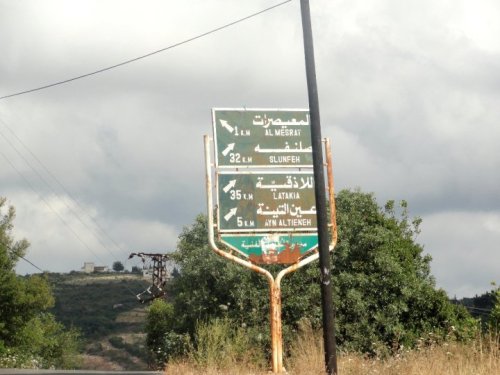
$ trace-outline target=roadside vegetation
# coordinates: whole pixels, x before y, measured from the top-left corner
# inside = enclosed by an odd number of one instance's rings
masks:
[[[338,369],[340,375],[469,375],[491,375],[500,373],[500,336],[491,331],[478,335],[466,343],[458,341],[451,336],[441,340],[431,335],[420,338],[418,345],[412,349],[403,349],[384,358],[353,352],[340,351],[338,357]],[[168,362],[164,370],[164,374],[189,375],[201,374],[214,375],[269,375],[269,370],[267,362],[249,347],[251,355],[242,359],[240,342],[248,339],[244,337],[237,337],[234,344],[227,345],[228,350],[222,350],[221,344],[226,343],[228,337],[235,337],[237,330],[223,338],[219,337],[216,343],[211,340],[203,342],[200,349],[195,349],[187,355]],[[291,345],[289,355],[284,364],[289,375],[324,375],[324,356],[321,332],[314,330],[306,323],[298,332]],[[214,322],[210,332],[220,330],[221,322]]]
[[[167,374],[268,374],[270,358],[269,307],[268,287],[265,278],[216,256],[211,250],[207,240],[207,219],[202,214],[180,234],[176,251],[171,255],[180,270],[168,284],[167,298],[156,300],[148,306],[139,304],[134,296],[149,285],[136,273],[126,273],[118,264],[114,273],[102,274],[45,274],[22,277],[15,274],[15,264],[25,255],[29,245],[26,240],[16,241],[12,233],[15,211],[0,198],[0,367],[37,368],[83,368],[91,370],[126,370],[165,369]],[[489,311],[488,315],[473,316],[455,300],[450,301],[445,292],[436,288],[430,269],[431,260],[417,241],[421,219],[409,217],[408,203],[390,201],[380,207],[373,196],[360,191],[343,190],[336,197],[339,242],[331,258],[340,374],[481,375],[500,373],[499,335],[500,327],[500,288],[494,285],[493,290],[483,296],[465,301],[471,311]],[[286,277],[282,284],[282,314],[285,366],[290,374],[322,374],[324,359],[322,347],[320,277],[317,265],[312,264]],[[268,266],[269,271],[276,273],[278,266]]]
[[[14,207],[6,207],[6,200],[0,197],[0,367],[43,368],[75,368],[78,364],[78,352],[80,343],[78,330],[72,329],[67,329],[50,313],[50,309],[54,304],[54,299],[51,288],[46,275],[39,275],[23,277],[15,275],[15,267],[18,260],[26,254],[29,244],[26,240],[15,241],[12,233],[15,214]]]
[[[38,368],[119,370],[123,369],[144,370],[148,369],[145,345],[144,325],[146,314],[146,306],[139,304],[135,295],[148,287],[148,281],[143,279],[139,272],[127,273],[123,272],[123,264],[115,265],[119,270],[112,273],[100,273],[86,274],[75,272],[68,274],[48,273],[26,276],[15,275],[15,266],[20,259],[26,255],[29,245],[26,240],[15,241],[13,227],[15,212],[14,207],[7,207],[5,198],[0,198],[0,368]]]
[[[353,362],[384,366],[400,358],[408,359],[437,352],[451,346],[457,350],[487,342],[493,345],[499,337],[491,333],[493,339],[484,341],[481,335],[481,327],[465,308],[451,302],[445,292],[437,288],[430,272],[431,259],[417,241],[421,219],[409,217],[408,203],[390,201],[380,207],[372,195],[356,190],[343,190],[336,197],[339,242],[332,256],[332,279],[337,320],[337,340],[342,366],[351,366]],[[172,256],[182,270],[169,287],[169,301],[155,301],[150,309],[146,329],[149,360],[159,368],[166,366],[168,373],[207,373],[213,369],[231,368],[232,373],[257,373],[268,370],[270,350],[268,287],[266,281],[257,274],[242,268],[216,256],[210,249],[207,240],[206,216],[200,215],[190,227],[185,228],[179,238],[177,250]],[[323,366],[322,354],[314,357],[309,353],[300,361],[296,349],[304,323],[308,326],[308,338],[317,337],[321,327],[321,312],[319,282],[319,273],[316,265],[310,265],[284,279],[282,287],[284,347],[288,370],[298,373],[316,373],[315,367],[309,366],[301,372],[298,366],[308,358],[317,358],[320,374]],[[210,344],[204,332],[226,330],[225,335],[213,334]],[[488,359],[497,364],[498,351],[491,350]],[[217,355],[212,360],[208,359],[210,353]],[[374,368],[384,374],[382,367]],[[276,267],[267,267],[275,273]],[[235,340],[234,346],[226,340]]]

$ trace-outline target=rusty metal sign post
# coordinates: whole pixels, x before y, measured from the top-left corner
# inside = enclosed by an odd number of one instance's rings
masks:
[[[308,164],[311,157],[307,137],[311,137],[307,126],[309,119],[307,111],[245,110],[228,110],[219,117],[214,109],[215,159],[212,163],[211,140],[208,134],[204,136],[209,244],[215,253],[264,276],[268,281],[270,293],[270,317],[273,373],[283,373],[283,350],[281,316],[281,281],[283,277],[312,262],[319,258],[316,222],[315,201],[311,197],[313,185],[312,170],[303,171],[313,166]],[[337,241],[337,234],[330,144],[328,139],[324,142],[327,165],[331,228],[332,235],[329,250],[333,250]],[[275,277],[259,264],[288,264]],[[267,167],[282,168],[299,167],[301,171],[261,171]],[[214,222],[214,190],[217,194],[217,218]],[[234,172],[222,171],[218,168],[231,168],[238,169]],[[257,138],[250,139],[253,129],[257,129]],[[219,140],[218,131],[224,130],[224,138]],[[220,249],[216,242],[216,238],[226,246]],[[262,158],[261,150],[269,150]],[[217,184],[212,183],[214,173]]]

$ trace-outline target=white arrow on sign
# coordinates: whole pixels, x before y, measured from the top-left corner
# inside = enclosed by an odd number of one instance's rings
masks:
[[[230,126],[228,122],[224,120],[220,119],[221,126],[227,130],[231,133],[233,133],[234,129],[232,126]]]
[[[237,180],[235,179],[233,180],[231,180],[223,189],[224,192],[226,193],[233,188],[234,188]]]
[[[227,155],[230,151],[234,150],[235,143],[232,143],[228,144],[226,148],[222,151],[223,156],[227,156]]]
[[[228,221],[236,214],[237,210],[236,206],[235,208],[232,208],[229,212],[229,213],[224,216],[224,218],[227,222]]]

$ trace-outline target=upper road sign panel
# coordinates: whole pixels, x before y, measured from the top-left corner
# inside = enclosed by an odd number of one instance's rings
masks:
[[[258,109],[213,109],[213,122],[215,145],[215,155],[216,167],[227,168],[256,167],[312,167],[312,152],[309,111],[304,109],[290,110],[276,109],[272,110]]]

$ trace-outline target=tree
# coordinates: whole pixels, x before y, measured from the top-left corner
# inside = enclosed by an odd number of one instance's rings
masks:
[[[15,274],[15,266],[19,258],[24,256],[29,245],[26,240],[14,241],[12,234],[15,211],[13,207],[5,207],[6,199],[0,196],[0,366],[20,366],[27,362],[32,363],[35,359],[40,367],[49,367],[53,366],[64,367],[72,365],[78,342],[76,331],[67,331],[46,311],[55,304],[47,278],[41,274],[27,277],[20,277]],[[14,363],[9,362],[9,358],[17,358]]]
[[[112,266],[112,269],[116,272],[120,272],[124,270],[124,265],[119,261],[115,261]]]
[[[398,206],[391,200],[383,208],[379,207],[373,195],[358,191],[342,190],[336,199],[339,234],[339,242],[332,256],[332,281],[334,288],[334,301],[337,314],[337,330],[338,342],[343,348],[375,354],[384,354],[404,346],[414,346],[419,338],[431,333],[443,338],[451,332],[459,338],[464,338],[473,333],[475,322],[464,309],[450,303],[444,291],[436,289],[430,270],[430,256],[423,254],[423,247],[416,242],[421,220],[408,218],[408,204],[404,201]],[[172,324],[172,331],[193,334],[196,322],[224,316],[253,328],[256,335],[264,338],[263,344],[268,345],[269,296],[267,282],[263,277],[219,257],[210,250],[207,239],[207,220],[200,214],[191,227],[185,228],[179,238],[177,251],[172,255],[182,271],[173,282],[170,292],[174,299],[173,305],[175,320]],[[282,286],[283,320],[284,341],[291,339],[301,320],[306,319],[317,329],[321,324],[320,275],[316,264],[312,264],[284,278]],[[268,268],[275,273],[277,266]]]
[[[339,235],[339,243],[333,255],[333,284],[335,289],[336,305],[339,312],[338,327],[339,341],[366,352],[379,352],[381,348],[397,349],[402,345],[409,347],[413,346],[418,338],[432,332],[443,337],[456,327],[456,334],[461,338],[469,335],[475,324],[464,308],[455,306],[450,303],[445,292],[436,289],[434,280],[430,273],[431,256],[423,254],[423,247],[416,242],[416,238],[419,233],[420,218],[410,219],[408,215],[408,204],[403,200],[398,208],[393,201],[389,201],[383,209],[378,206],[373,195],[344,190],[339,193],[337,200]]]

